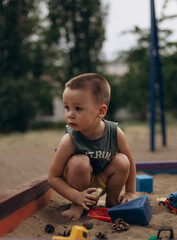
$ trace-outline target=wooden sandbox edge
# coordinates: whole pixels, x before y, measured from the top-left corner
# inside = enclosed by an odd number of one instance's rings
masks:
[[[31,216],[37,211],[43,207],[47,205],[54,192],[54,190],[50,188],[50,187],[47,180],[47,174],[42,176],[41,176],[28,182],[26,182],[15,187],[8,189],[4,192],[0,194],[0,237],[4,236],[7,233],[11,231],[16,227],[17,227],[19,223],[23,221],[27,218]]]

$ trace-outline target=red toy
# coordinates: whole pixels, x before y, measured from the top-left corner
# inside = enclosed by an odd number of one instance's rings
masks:
[[[172,210],[172,212],[176,214],[177,212],[177,192],[175,192],[171,194],[170,195],[165,201],[167,207]]]
[[[112,221],[108,213],[108,208],[93,208],[88,212],[87,216],[91,217],[92,218],[105,221],[109,222],[113,222]]]

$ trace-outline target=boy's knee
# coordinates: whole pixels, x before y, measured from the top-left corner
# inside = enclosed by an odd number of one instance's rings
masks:
[[[71,170],[78,173],[81,172],[87,171],[90,170],[90,160],[88,156],[83,154],[75,154],[77,155],[73,155],[70,159],[68,163],[68,171],[69,169]]]
[[[119,153],[114,157],[116,168],[117,166],[120,170],[121,169],[122,172],[126,172],[129,171],[130,167],[130,162],[128,158],[125,154]]]

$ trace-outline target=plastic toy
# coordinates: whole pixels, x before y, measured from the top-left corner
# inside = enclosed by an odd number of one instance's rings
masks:
[[[91,195],[94,195],[96,197],[96,201],[98,201],[98,200],[101,195],[103,191],[103,189],[98,187],[97,189],[96,187],[96,191],[92,192]]]
[[[171,235],[167,238],[167,236],[165,236],[165,240],[166,239],[174,239],[174,235],[173,230],[171,227],[163,227],[159,229],[157,236],[155,235],[154,235],[150,238],[147,240],[151,240],[162,239],[162,237],[160,236],[162,232],[168,232],[169,230],[170,234]]]
[[[89,236],[88,231],[85,227],[81,226],[73,226],[69,237],[59,236],[54,236],[53,235],[52,240],[69,240],[78,239],[82,240],[85,239],[89,239]]]
[[[140,197],[119,205],[113,207],[108,209],[108,213],[111,218],[112,222],[113,222],[118,218],[122,218],[123,220],[129,224],[135,224],[144,226],[149,224],[153,212],[148,198],[147,195],[145,195]]]
[[[98,187],[98,188],[95,189],[97,190],[91,193],[90,194],[96,197],[95,202],[96,200],[96,204],[94,205],[96,205],[103,191],[103,189]],[[94,206],[91,204],[87,203],[88,206]]]
[[[166,199],[168,199],[163,197],[162,198],[158,198],[155,200],[159,203],[157,204],[160,205],[162,206],[162,205],[165,206],[166,206]]]
[[[136,191],[139,192],[145,192],[149,193],[153,192],[153,177],[146,174],[142,174],[144,175],[137,175],[136,178]]]
[[[167,207],[172,210],[172,212],[176,214],[177,212],[177,192],[175,192],[171,194],[170,195],[165,201]]]
[[[87,216],[91,217],[92,218],[105,221],[109,222],[113,222],[112,221],[108,213],[108,208],[93,208],[88,212]]]

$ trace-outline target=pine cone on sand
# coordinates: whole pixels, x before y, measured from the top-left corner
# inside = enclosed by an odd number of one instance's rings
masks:
[[[107,240],[107,238],[105,234],[101,232],[99,232],[94,236],[98,239],[102,239]]]
[[[93,227],[93,223],[89,221],[85,221],[83,224],[84,227],[88,230],[92,229]]]
[[[115,220],[112,226],[113,232],[119,231],[119,232],[123,231],[127,231],[129,228],[129,224],[125,222],[122,218],[119,218]]]

